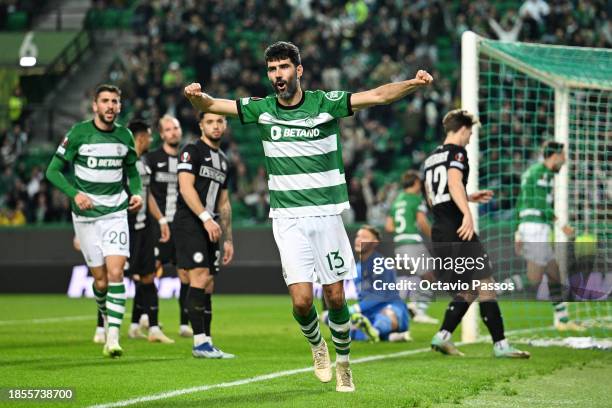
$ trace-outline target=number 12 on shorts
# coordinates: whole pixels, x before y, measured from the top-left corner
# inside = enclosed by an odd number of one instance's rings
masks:
[[[344,260],[343,259],[340,255],[338,250],[334,251],[332,251],[327,254],[326,257],[330,271],[332,271],[335,269],[343,268],[345,264]]]

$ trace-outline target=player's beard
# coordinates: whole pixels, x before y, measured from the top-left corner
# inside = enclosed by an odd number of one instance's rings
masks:
[[[109,122],[105,117],[106,113],[102,112],[103,113],[98,113],[98,117],[101,122],[107,125],[113,125],[117,115],[114,112],[112,118]]]
[[[210,135],[204,133],[204,137],[211,142],[214,146],[219,147],[221,143],[221,139],[222,135],[221,133],[218,137],[213,136],[212,134]]]
[[[286,82],[284,81],[271,82],[272,86],[275,91],[278,98],[285,100],[290,100],[294,96],[297,91],[298,80],[297,77],[297,72],[286,84],[285,91],[282,92],[278,91],[276,84],[279,82]]]

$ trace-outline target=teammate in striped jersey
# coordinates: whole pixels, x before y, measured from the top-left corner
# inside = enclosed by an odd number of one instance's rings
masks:
[[[516,251],[522,255],[527,262],[527,274],[528,289],[535,297],[544,275],[547,274],[550,297],[553,302],[553,319],[555,328],[560,331],[586,331],[585,327],[569,318],[568,303],[564,301],[563,287],[559,268],[551,241],[553,233],[553,225],[556,219],[554,212],[554,175],[560,171],[566,160],[563,144],[550,140],[543,143],[541,152],[544,160],[532,165],[521,176],[521,188],[517,203],[517,211],[519,219],[519,224],[515,235]],[[574,229],[568,225],[564,225],[561,230],[569,237],[574,236]]]
[[[391,206],[390,212],[386,219],[385,230],[394,234],[395,255],[406,256],[413,259],[429,255],[428,251],[423,242],[421,234],[431,239],[431,227],[426,215],[427,207],[421,192],[421,181],[418,171],[408,170],[402,176],[402,183],[403,191],[399,193]],[[433,291],[419,288],[410,294],[411,302],[408,306],[414,316],[412,320],[416,323],[438,324],[438,320],[426,314],[433,297]],[[420,279],[428,280],[433,282],[435,278],[432,271],[428,271],[423,265],[414,267],[410,273],[415,275]]]
[[[103,354],[110,357],[122,356],[123,351],[119,344],[119,331],[125,310],[126,295],[123,279],[123,269],[129,253],[129,232],[126,210],[138,211],[142,205],[141,190],[141,181],[136,165],[137,157],[131,132],[114,122],[121,109],[119,88],[111,85],[101,85],[96,89],[92,105],[95,118],[74,125],[64,138],[47,169],[46,176],[51,183],[71,198],[74,230],[87,264],[94,278],[93,290],[99,310],[107,317],[109,327]],[[61,172],[67,163],[74,172],[74,183],[70,183]],[[124,168],[132,195],[129,199],[124,184]]]
[[[185,87],[185,95],[199,111],[239,117],[243,124],[257,124],[265,155],[270,195],[270,216],[273,220],[273,231],[280,254],[284,278],[292,299],[294,316],[311,345],[316,375],[322,383],[332,380],[331,365],[327,345],[320,335],[317,312],[313,305],[313,283],[316,279],[323,285],[326,302],[329,307],[329,321],[336,353],[336,391],[351,392],[355,390],[349,363],[350,341],[350,318],[343,291],[343,280],[355,277],[356,271],[352,250],[339,213],[349,208],[347,189],[342,160],[338,119],[351,115],[356,111],[372,106],[391,103],[432,82],[432,77],[426,71],[419,71],[414,79],[387,84],[371,90],[352,94],[344,91],[303,91],[299,82],[304,72],[298,48],[293,43],[277,42],[268,47],[265,52],[267,75],[275,93],[264,98],[242,98],[235,101],[215,98],[203,92],[200,84],[194,83]]]

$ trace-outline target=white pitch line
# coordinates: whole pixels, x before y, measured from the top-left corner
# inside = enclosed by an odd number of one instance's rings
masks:
[[[313,366],[298,369],[275,372],[234,381],[193,387],[167,392],[104,404],[90,406],[89,408],[106,408],[123,407],[135,404],[160,400],[183,395],[207,391],[216,388],[226,388],[279,378],[289,376],[306,372],[313,371]],[[430,351],[430,348],[423,348],[394,353],[369,356],[357,359],[351,360],[351,365],[367,362],[391,358],[395,358]]]
[[[71,321],[91,320],[93,321],[96,319],[96,315],[93,313],[89,315],[70,316],[50,318],[27,319],[15,320],[8,320],[0,321],[0,326],[6,325],[27,324],[36,324],[55,323]]]
[[[129,399],[120,401],[90,406],[87,408],[108,408],[123,407],[135,404],[161,400],[183,395],[202,392],[217,388],[226,388],[270,380],[302,373],[313,371],[313,366],[297,369],[275,372],[271,373],[229,382],[198,386]],[[374,355],[351,360],[351,365],[374,361],[401,357],[428,352],[432,349],[428,347],[424,348],[403,351],[394,353]],[[522,329],[517,330],[507,331],[506,335],[539,331],[547,328],[547,327],[542,328]],[[480,336],[479,342],[490,340],[490,336]],[[464,345],[466,343],[460,342],[456,346]]]

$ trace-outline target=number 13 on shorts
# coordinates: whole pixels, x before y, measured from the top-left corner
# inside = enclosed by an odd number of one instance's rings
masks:
[[[328,266],[330,271],[339,270],[343,272],[345,271],[345,262],[341,255],[339,250],[329,252],[326,256]]]

